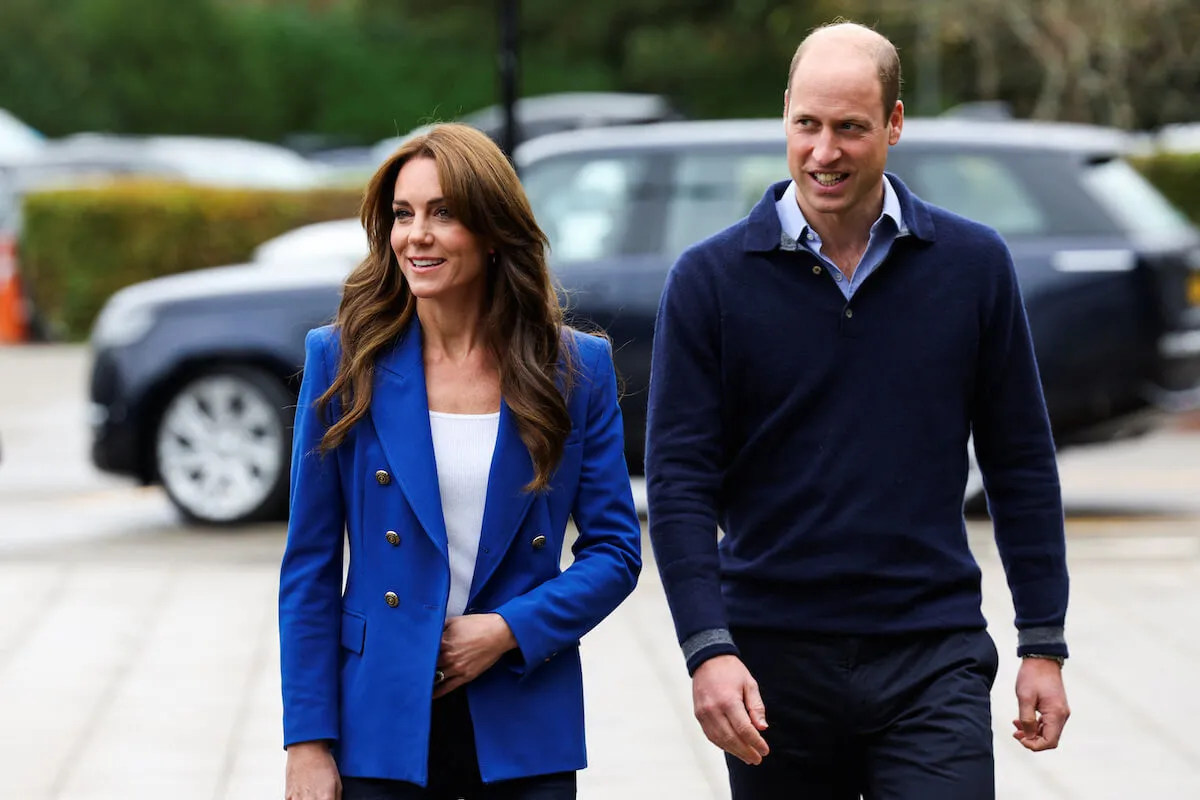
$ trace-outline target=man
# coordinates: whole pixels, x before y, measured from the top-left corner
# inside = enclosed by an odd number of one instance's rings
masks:
[[[773,185],[745,220],[684,252],[669,275],[659,309],[649,399],[647,467],[651,539],[693,685],[694,708],[708,738],[726,751],[733,798],[981,799],[995,797],[990,695],[999,659],[981,611],[981,575],[967,544],[962,508],[972,431],[1019,629],[1016,738],[1030,751],[1055,748],[1068,714],[1061,673],[1068,588],[1061,498],[1052,439],[1025,313],[1009,253],[995,231],[922,202],[885,169],[889,147],[899,142],[903,123],[898,54],[887,39],[858,24],[837,24],[814,31],[794,54],[784,99],[790,180]]]

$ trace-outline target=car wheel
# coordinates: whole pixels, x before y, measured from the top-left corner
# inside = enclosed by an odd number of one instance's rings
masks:
[[[156,431],[156,461],[159,477],[173,504],[190,520],[212,525],[228,525],[280,517],[286,512],[289,486],[290,436],[294,399],[280,380],[260,370],[242,367],[226,367],[203,374],[184,385],[167,403]]]
[[[982,474],[977,462],[972,436],[968,442],[968,449],[969,469],[964,497],[964,509],[967,514],[974,515],[987,514],[987,505]]]

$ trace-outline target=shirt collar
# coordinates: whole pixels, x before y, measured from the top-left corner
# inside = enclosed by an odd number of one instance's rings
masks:
[[[794,179],[788,185],[782,196],[775,204],[784,237],[797,242],[801,241],[810,227],[797,201],[797,189]],[[880,220],[888,216],[893,221],[898,236],[906,235],[908,230],[903,221],[902,208],[897,194],[886,174],[883,178],[884,192],[884,200]]]

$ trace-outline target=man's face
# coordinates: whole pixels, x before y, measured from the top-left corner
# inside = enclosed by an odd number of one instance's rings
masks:
[[[903,119],[903,105],[898,102],[887,120],[882,111],[882,89],[875,64],[868,55],[843,47],[817,49],[807,52],[796,69],[785,97],[785,124],[789,170],[797,185],[799,202],[805,215],[822,214],[841,216],[868,207],[875,209],[882,198],[882,179],[889,147],[899,141]]]

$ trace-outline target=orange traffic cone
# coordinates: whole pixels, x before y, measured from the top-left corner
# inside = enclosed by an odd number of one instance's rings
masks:
[[[10,344],[24,342],[28,340],[28,322],[24,300],[21,292],[17,270],[15,241],[5,238],[0,238],[0,344]]]

